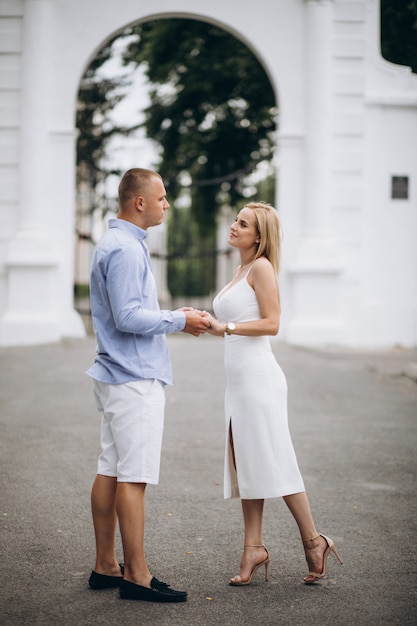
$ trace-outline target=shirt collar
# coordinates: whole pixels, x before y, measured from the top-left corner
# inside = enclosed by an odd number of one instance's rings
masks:
[[[109,228],[118,228],[133,235],[133,236],[141,241],[147,238],[147,233],[145,230],[126,220],[118,218],[113,218],[108,221]]]

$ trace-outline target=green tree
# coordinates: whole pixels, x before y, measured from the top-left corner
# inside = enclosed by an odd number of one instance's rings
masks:
[[[151,104],[145,111],[146,134],[161,145],[161,168],[169,186],[170,194],[176,197],[183,186],[184,174],[190,179],[191,211],[204,237],[214,233],[219,205],[226,202],[233,206],[246,197],[246,178],[263,161],[271,161],[274,151],[274,133],[276,125],[276,98],[266,73],[254,55],[245,45],[230,34],[209,23],[188,19],[164,19],[134,26],[131,33],[137,39],[132,39],[123,56],[126,63],[144,64],[146,74],[151,86]]]
[[[179,208],[175,205],[171,207],[168,225],[168,283],[170,294],[174,297],[196,297],[208,295],[215,286],[216,264],[216,252],[212,237],[201,238],[198,226],[192,218],[189,208],[183,207]]]
[[[107,146],[114,135],[129,135],[134,127],[120,127],[114,124],[111,117],[114,108],[124,97],[125,89],[131,81],[125,76],[103,77],[102,68],[114,55],[113,47],[119,36],[113,36],[98,52],[86,69],[80,81],[76,112],[76,126],[78,130],[76,157],[76,175],[77,201],[75,227],[78,245],[82,240],[91,241],[91,215],[97,207],[104,209],[109,208],[103,184],[110,175],[121,173],[118,169],[108,167]],[[75,298],[86,296],[87,286],[75,284],[74,289]],[[76,262],[78,262],[79,245],[76,246]]]
[[[258,185],[249,179],[260,163],[272,161],[275,145],[274,136],[277,112],[273,90],[264,69],[251,51],[231,34],[208,23],[189,19],[163,19],[137,25],[125,31],[130,42],[122,56],[126,64],[143,68],[150,85],[150,104],[145,110],[144,128],[147,136],[159,144],[161,157],[159,168],[165,178],[170,198],[178,198],[186,192],[190,201],[190,208],[171,208],[168,229],[168,286],[172,295],[196,296],[209,294],[215,288],[216,270],[216,217],[222,204],[235,206],[256,192]],[[263,190],[269,194],[268,201],[274,202],[274,186],[266,183]]]
[[[127,136],[138,128],[138,124],[119,126],[112,121],[111,115],[115,107],[125,96],[127,87],[131,84],[132,77],[127,74],[110,77],[105,77],[102,72],[103,66],[114,57],[114,44],[122,36],[119,34],[108,41],[98,52],[87,68],[81,79],[78,93],[76,115],[76,126],[78,130],[76,171],[77,175],[77,186],[84,182],[93,190],[111,174],[120,174],[120,168],[108,167],[107,152],[108,143],[115,135]]]
[[[108,115],[120,99],[115,93],[119,84],[119,78],[104,79],[99,76],[99,71],[102,67],[111,57],[112,41],[111,41],[98,51],[96,56],[86,70],[80,82],[77,102],[76,119],[76,126],[79,131],[77,141],[77,182],[86,181],[94,188],[98,181],[107,142],[113,132],[113,128],[105,128]]]

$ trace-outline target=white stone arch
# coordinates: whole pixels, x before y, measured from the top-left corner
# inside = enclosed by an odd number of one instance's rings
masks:
[[[84,335],[84,328],[73,308],[73,240],[75,205],[75,104],[79,82],[88,59],[110,34],[135,21],[173,16],[209,20],[241,38],[261,59],[277,95],[280,111],[279,136],[280,167],[277,203],[285,230],[282,285],[283,315],[280,338],[295,343],[313,344],[334,343],[350,346],[416,345],[417,341],[417,89],[417,77],[406,68],[386,63],[379,54],[379,0],[258,0],[257,4],[245,0],[239,4],[217,0],[208,4],[199,0],[154,0],[150,14],[145,3],[131,0],[3,0],[0,10],[0,345],[41,343]],[[409,182],[408,198],[400,200],[390,198],[391,176],[405,176]]]
[[[279,107],[277,88],[272,79],[270,69],[258,49],[256,43],[247,38],[246,34],[237,31],[233,25],[223,23],[217,18],[197,13],[164,13],[162,14],[153,14],[133,21],[118,27],[115,31],[108,34],[106,38],[94,47],[83,67],[80,79],[101,49],[110,41],[122,33],[127,28],[136,24],[154,21],[161,19],[180,18],[198,21],[213,25],[239,40],[253,55],[258,61],[269,81],[274,95],[275,106]],[[158,287],[159,300],[162,307],[177,306],[176,302],[169,294],[167,282],[167,263],[164,259],[159,257],[166,244],[166,222],[159,227],[148,231],[147,243],[151,253],[156,252],[152,262],[153,270]],[[224,262],[221,256],[218,260],[218,287],[223,286],[223,281],[230,279],[232,271],[238,261],[238,255],[232,252],[231,257]],[[228,226],[234,214],[226,206],[222,212],[227,214],[219,217],[218,249],[224,250],[227,246],[227,238]],[[187,304],[202,308],[207,307],[210,297],[187,299]],[[183,305],[183,299],[179,299],[178,306]],[[144,167],[150,167],[150,163],[145,163]],[[224,221],[224,226],[219,223]]]

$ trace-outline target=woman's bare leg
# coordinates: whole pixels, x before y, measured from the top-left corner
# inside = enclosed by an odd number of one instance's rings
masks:
[[[233,577],[230,582],[235,583],[240,583],[248,581],[255,566],[264,561],[268,555],[262,543],[262,530],[264,499],[255,499],[251,500],[243,499],[241,501],[245,531],[244,548],[240,565],[240,571],[239,575]]]
[[[264,499],[251,499],[253,500],[242,499],[241,503],[244,522],[244,548],[240,566],[240,571],[239,575],[233,577],[230,582],[244,582],[248,580],[254,567],[260,562],[264,561],[266,556],[265,550],[262,546],[262,531]],[[229,439],[233,462],[236,469],[232,429],[230,424],[229,433]]]
[[[324,538],[320,536],[315,526],[310,507],[306,492],[300,492],[283,498],[298,526],[303,544],[307,563],[309,570],[313,572],[322,573],[323,569],[323,555],[327,547],[327,543]],[[304,582],[309,582],[315,578],[307,576]]]

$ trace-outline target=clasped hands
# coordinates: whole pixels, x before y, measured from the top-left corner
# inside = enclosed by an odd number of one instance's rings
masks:
[[[207,311],[195,309],[191,307],[183,307],[178,310],[185,312],[186,318],[186,323],[182,332],[198,336],[207,332],[213,335],[222,335],[224,332],[224,325],[209,313]]]

